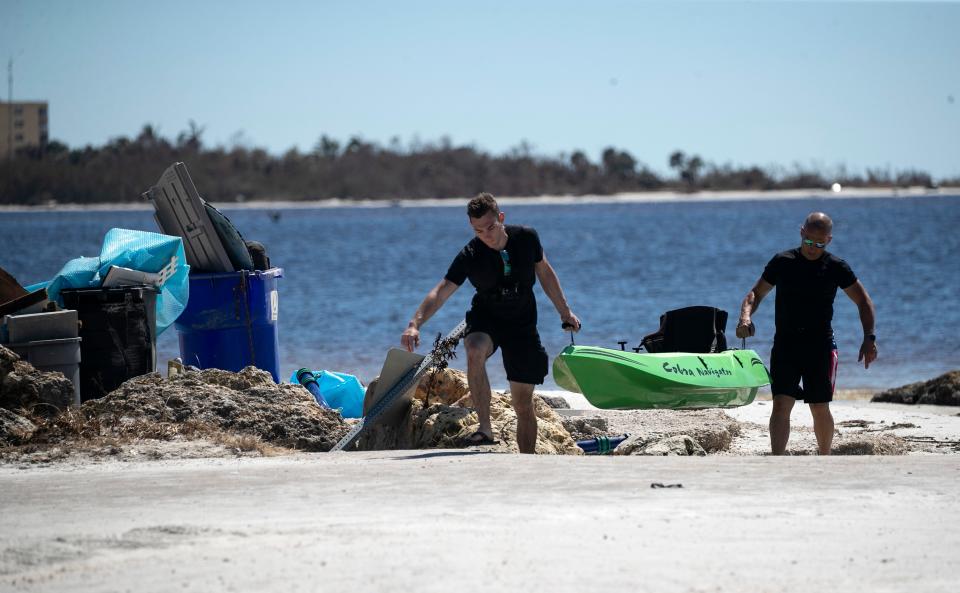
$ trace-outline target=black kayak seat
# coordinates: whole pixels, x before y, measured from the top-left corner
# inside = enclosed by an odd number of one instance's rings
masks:
[[[724,310],[709,306],[691,306],[665,312],[660,318],[660,327],[657,331],[645,336],[640,345],[649,353],[672,352],[711,353],[727,350],[725,334],[728,313]]]

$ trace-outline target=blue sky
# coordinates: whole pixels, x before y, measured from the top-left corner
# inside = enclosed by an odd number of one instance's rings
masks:
[[[309,151],[322,133],[343,140],[355,135],[378,143],[450,140],[500,154],[527,140],[537,154],[552,156],[582,148],[595,160],[606,145],[624,149],[659,172],[666,172],[668,154],[678,148],[717,163],[791,167],[796,163],[829,171],[842,164],[849,170],[922,168],[938,178],[960,174],[960,3],[625,2],[621,1],[473,2],[435,1],[364,2],[206,1],[185,2],[0,0],[0,59],[14,58],[14,100],[49,100],[52,137],[77,146],[135,134],[148,122],[172,138],[192,120],[204,127],[207,144],[260,146],[277,155],[292,147]]]

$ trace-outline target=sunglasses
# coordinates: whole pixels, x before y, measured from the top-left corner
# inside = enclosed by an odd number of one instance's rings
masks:
[[[807,246],[813,246],[819,249],[822,249],[826,247],[827,243],[818,242],[812,241],[814,240],[804,238],[802,242]]]
[[[501,250],[500,255],[503,261],[504,267],[504,277],[510,276],[512,271],[510,261],[509,253],[505,250]]]

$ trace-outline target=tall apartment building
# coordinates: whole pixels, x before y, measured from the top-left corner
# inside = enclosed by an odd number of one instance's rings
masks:
[[[48,141],[48,102],[0,102],[0,158],[6,158],[11,152],[26,147],[41,147],[46,145]]]

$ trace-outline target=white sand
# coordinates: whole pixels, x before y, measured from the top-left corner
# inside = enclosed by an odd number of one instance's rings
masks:
[[[0,464],[0,591],[35,592],[303,591],[400,592],[542,591],[579,593],[585,590],[636,590],[660,593],[722,591],[955,591],[960,567],[960,455],[812,457],[759,457],[768,447],[764,428],[771,403],[763,401],[726,411],[748,427],[734,445],[742,455],[695,457],[590,457],[526,456],[450,450],[301,454],[287,457],[65,462],[47,466]],[[838,401],[832,406],[837,422],[861,420],[862,427],[912,423],[917,427],[896,429],[894,434],[956,440],[960,435],[958,409],[860,402]],[[808,412],[800,405],[793,415],[797,438],[812,438]],[[561,392],[576,407],[590,409],[580,395]],[[682,488],[651,488],[653,484],[682,484]]]
[[[662,191],[623,193],[608,195],[549,195],[525,197],[498,196],[496,201],[503,206],[516,205],[609,203],[656,203],[679,202],[689,203],[727,201],[784,200],[820,198],[836,199],[853,198],[900,198],[945,196],[954,197],[960,195],[960,188],[946,187],[931,189],[920,187],[890,189],[878,188],[849,188],[837,193],[820,188],[762,191],[704,191],[689,193]],[[469,197],[452,197],[443,199],[365,199],[351,200],[338,198],[310,201],[285,201],[214,202],[216,206],[229,210],[246,209],[270,209],[274,210],[355,207],[383,208],[388,207],[463,207]],[[40,206],[14,205],[0,205],[0,212],[33,211],[55,210],[60,211],[111,211],[154,210],[151,203],[143,201],[131,203],[61,204],[54,203]]]
[[[851,394],[861,399],[836,399],[831,405],[837,431],[842,435],[862,432],[893,434],[906,439],[918,449],[914,454],[939,453],[960,453],[960,408],[943,406],[872,403],[862,398],[863,394],[855,392]],[[734,440],[730,453],[744,455],[759,455],[769,452],[769,435],[767,427],[772,403],[767,401],[756,401],[750,405],[737,408],[725,409],[725,413],[744,424],[742,435]],[[813,432],[812,418],[806,405],[797,402],[792,412],[790,445],[796,448],[814,447],[816,442]],[[545,394],[565,397],[573,410],[596,410],[581,394],[564,391],[537,391]],[[916,425],[890,430],[886,427],[905,424]],[[857,426],[842,424],[865,420]]]
[[[718,591],[895,591],[956,592],[960,541],[960,457],[949,455],[917,457],[568,457],[483,454],[464,451],[315,454],[281,458],[197,460],[21,470],[0,466],[0,591],[34,592],[305,591],[395,592],[547,591],[559,593],[591,591],[709,592]],[[652,489],[653,483],[682,484],[682,488]]]

